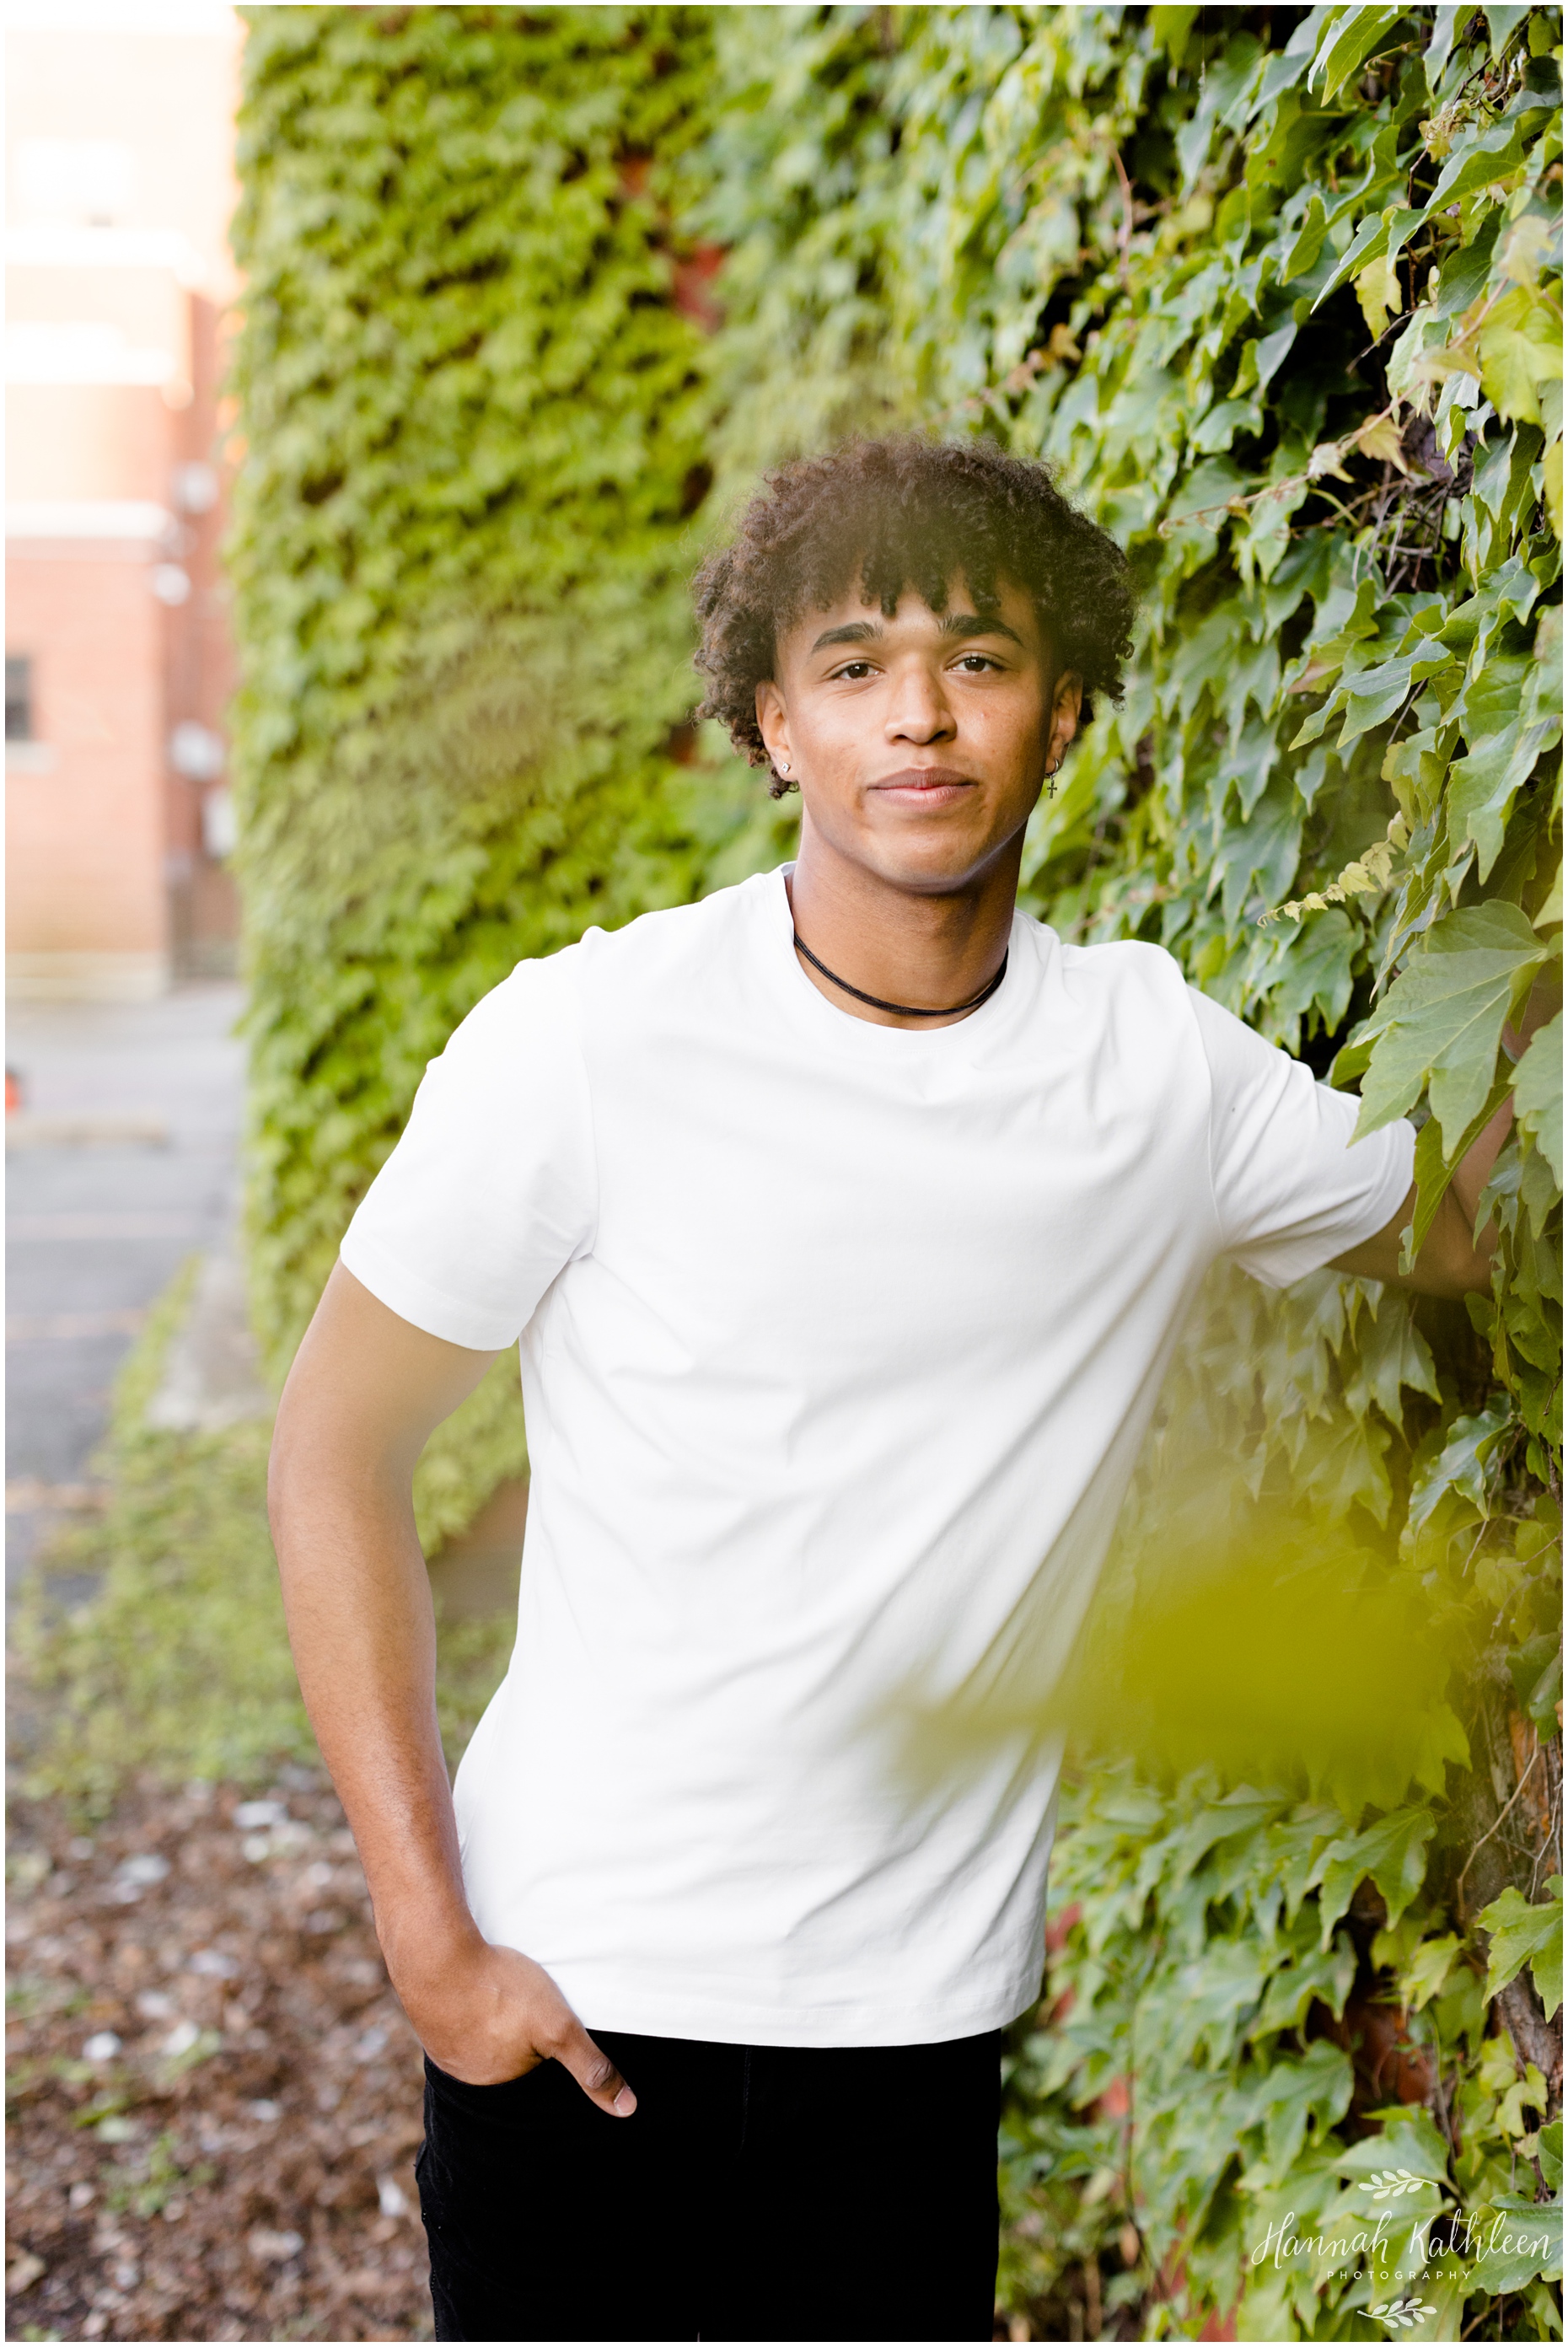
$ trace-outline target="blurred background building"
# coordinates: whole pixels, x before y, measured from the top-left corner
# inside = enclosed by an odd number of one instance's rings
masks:
[[[218,976],[232,969],[237,925],[221,717],[232,674],[224,593],[217,559],[223,522],[220,381],[225,311],[235,287],[226,233],[233,200],[233,119],[241,27],[231,8],[209,0],[6,6],[6,565],[5,713],[8,991],[33,999],[146,999],[182,977]]]

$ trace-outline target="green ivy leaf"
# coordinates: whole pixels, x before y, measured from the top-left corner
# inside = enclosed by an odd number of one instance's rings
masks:
[[[1354,968],[1361,950],[1361,936],[1341,907],[1333,907],[1288,933],[1289,944],[1281,977],[1272,994],[1276,1016],[1286,1020],[1312,1011],[1327,1033],[1337,1030],[1346,1015],[1354,982]]]
[[[1488,1481],[1491,1463],[1513,1422],[1510,1407],[1503,1400],[1489,1410],[1457,1418],[1434,1455],[1419,1465],[1413,1481],[1408,1522],[1412,1532],[1420,1532],[1443,1499],[1453,1493],[1466,1500],[1476,1512],[1484,1515],[1488,1508]]]
[[[1482,9],[1487,25],[1491,55],[1495,59],[1501,56],[1516,28],[1532,13],[1527,0],[1525,5],[1489,5]]]
[[[1440,729],[1428,726],[1393,744],[1384,757],[1381,777],[1390,783],[1407,822],[1412,825],[1429,820],[1439,802],[1449,763],[1439,752]]]
[[[1550,1164],[1561,1190],[1564,1174],[1563,1092],[1564,1033],[1562,1011],[1553,1020],[1536,1032],[1511,1076],[1519,1122]]]
[[[1473,840],[1478,850],[1478,872],[1483,880],[1491,872],[1502,847],[1508,816],[1517,794],[1529,778],[1541,755],[1561,738],[1561,724],[1548,719],[1526,729],[1516,724],[1486,741],[1450,769],[1449,803],[1450,837]]]
[[[1426,206],[1423,218],[1428,220],[1486,185],[1506,179],[1523,161],[1525,131],[1522,121],[1504,119],[1476,138],[1458,147],[1449,159]]]
[[[1540,2275],[1559,2276],[1563,2266],[1563,2213],[1561,2204],[1539,2203],[1520,2195],[1499,2194],[1477,2213],[1481,2220],[1477,2228],[1478,2253],[1466,2272],[1467,2290],[1498,2296],[1520,2291]]]
[[[1337,2020],[1354,1983],[1357,1967],[1356,1950],[1348,1932],[1336,1932],[1331,1948],[1311,1948],[1271,1978],[1260,2012],[1247,2033],[1254,2039],[1301,2027],[1313,2003],[1320,2001]]]
[[[1336,2143],[1329,2155],[1334,2171],[1349,2181],[1364,2187],[1373,2176],[1403,2169],[1428,2183],[1440,2187],[1447,2185],[1452,2147],[1444,2140],[1430,2114],[1420,2106],[1407,2106],[1384,2114],[1385,2123],[1380,2133],[1368,2135],[1352,2144]]]
[[[1393,1426],[1402,1423],[1405,1392],[1419,1392],[1439,1399],[1435,1367],[1430,1347],[1412,1316],[1409,1299],[1390,1287],[1383,1289],[1375,1315],[1363,1324],[1355,1373],[1346,1378],[1346,1392],[1352,1408],[1361,1414],[1368,1401],[1374,1403]]]
[[[1183,64],[1191,26],[1201,12],[1197,5],[1155,5],[1150,11],[1152,28],[1155,41],[1169,57],[1173,67],[1178,68]]]
[[[1556,1632],[1548,1632],[1526,1642],[1524,1646],[1510,1654],[1509,1664],[1520,1706],[1542,1737],[1551,1737],[1558,1727],[1557,1708],[1563,1696],[1563,1655],[1562,1636]]]
[[[1326,238],[1327,220],[1321,193],[1314,190],[1310,198],[1307,211],[1294,242],[1281,266],[1281,282],[1287,284],[1306,275],[1317,263]]]
[[[1380,260],[1387,253],[1389,233],[1389,222],[1379,214],[1374,213],[1361,222],[1348,248],[1332,274],[1318,292],[1312,305],[1314,313],[1344,284],[1360,277],[1368,268]]]
[[[1532,287],[1517,284],[1501,298],[1481,327],[1477,338],[1483,390],[1503,418],[1540,425],[1542,417],[1538,396],[1541,384],[1563,376],[1563,330],[1560,302],[1555,306]]]
[[[1419,2013],[1445,1987],[1462,1944],[1457,1934],[1450,1933],[1419,1943],[1400,1974],[1399,1992],[1409,2009]]]
[[[1341,2049],[1319,2040],[1301,2061],[1278,2061],[1266,2074],[1258,2087],[1255,2109],[1264,2125],[1263,2174],[1272,2182],[1282,2182],[1299,2157],[1309,2123],[1319,2138],[1346,2115],[1355,2083],[1351,2060]]]
[[[1365,1062],[1357,1139],[1407,1113],[1427,1090],[1448,1153],[1482,1109],[1492,1082],[1503,1025],[1522,1008],[1534,977],[1550,956],[1525,917],[1516,907],[1492,904],[1452,913],[1428,932],[1426,949],[1412,959],[1356,1040],[1360,1051],[1372,1046]]]
[[[1381,47],[1386,35],[1405,12],[1400,6],[1353,6],[1335,9],[1307,77],[1309,84],[1321,81],[1324,102],[1330,101],[1348,80]]]
[[[1419,1892],[1424,1875],[1426,1849],[1435,1829],[1434,1812],[1424,1808],[1396,1809],[1357,1836],[1339,1838],[1320,1855],[1313,1872],[1318,1887],[1322,1944],[1327,1946],[1334,1926],[1347,1911],[1358,1882],[1369,1876],[1382,1894],[1388,1910],[1388,1927],[1394,1925]]]
[[[1563,1877],[1552,1877],[1548,1888],[1554,1895],[1540,1905],[1532,1905],[1511,1885],[1478,1916],[1477,1924],[1491,1935],[1485,1993],[1490,2001],[1528,1964],[1550,2019],[1563,2001]]]

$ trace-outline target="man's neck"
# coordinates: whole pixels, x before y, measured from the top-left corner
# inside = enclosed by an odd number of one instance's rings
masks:
[[[837,853],[804,823],[800,849],[787,884],[796,935],[844,984],[901,1010],[877,1009],[845,991],[802,956],[796,958],[808,979],[836,1009],[872,1023],[924,1030],[958,1022],[995,978],[1007,950],[1021,859],[1021,834],[985,871],[954,890],[938,892],[897,884]],[[929,1009],[942,1016],[913,1017],[910,1011]]]

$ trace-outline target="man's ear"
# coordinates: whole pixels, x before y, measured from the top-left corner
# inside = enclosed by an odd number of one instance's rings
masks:
[[[771,760],[779,771],[786,771],[791,755],[788,735],[788,721],[783,697],[774,681],[770,679],[760,682],[755,690],[755,704],[759,729]]]
[[[1047,751],[1048,762],[1060,762],[1078,732],[1083,695],[1082,678],[1077,671],[1066,671],[1058,679],[1054,691]]]

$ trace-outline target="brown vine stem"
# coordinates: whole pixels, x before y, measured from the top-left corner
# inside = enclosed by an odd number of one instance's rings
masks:
[[[1541,1756],[1540,1742],[1520,1778],[1513,1793],[1486,1833],[1482,1835],[1471,1850],[1456,1884],[1455,1898],[1462,1916],[1464,1883],[1471,1867],[1480,1851],[1500,1829],[1510,1811],[1520,1798]]]
[[[1330,502],[1337,504],[1320,479],[1315,484],[1309,470],[1268,485],[1259,490],[1225,499],[1208,507],[1164,518],[1159,526],[1159,536],[1165,537],[1185,523],[1202,519],[1207,514],[1230,511],[1259,502],[1282,498],[1293,489],[1303,485],[1315,486]],[[1355,448],[1363,435],[1393,415],[1392,402],[1385,409],[1363,421],[1355,431],[1333,445],[1339,455]]]
[[[1457,2151],[1459,2147],[1450,2114],[1450,2107],[1442,2075],[1442,2054],[1440,2041],[1434,2026],[1432,2033],[1434,2050],[1432,2095],[1436,2102],[1444,2137],[1452,2151]]]

